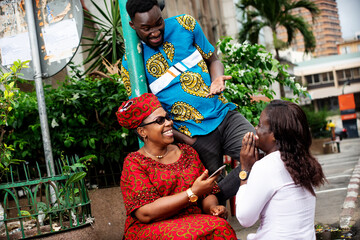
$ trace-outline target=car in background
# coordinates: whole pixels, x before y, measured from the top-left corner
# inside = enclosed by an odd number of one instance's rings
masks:
[[[335,136],[340,138],[340,140],[345,139],[348,137],[348,133],[346,128],[335,127]]]

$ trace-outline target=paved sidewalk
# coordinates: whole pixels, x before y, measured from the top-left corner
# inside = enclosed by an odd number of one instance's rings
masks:
[[[343,229],[349,229],[357,220],[358,219],[354,219],[355,213],[356,211],[360,213],[360,209],[357,206],[357,202],[359,197],[360,173],[360,157],[359,160],[356,166],[355,167],[349,182],[348,187],[346,198],[345,198],[342,211],[340,215],[340,227]]]

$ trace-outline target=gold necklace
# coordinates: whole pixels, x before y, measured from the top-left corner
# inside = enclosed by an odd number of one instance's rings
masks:
[[[146,153],[151,156],[158,159],[162,159],[163,158],[167,155],[168,151],[168,147],[167,146],[166,151],[164,155],[156,155],[158,156],[153,155],[147,151],[146,151],[145,147],[143,148]]]

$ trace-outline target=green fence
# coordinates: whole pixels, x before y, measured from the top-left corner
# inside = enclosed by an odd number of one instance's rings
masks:
[[[0,196],[1,204],[4,210],[2,215],[0,211],[0,239],[20,239],[33,238],[37,236],[43,236],[47,234],[51,234],[73,229],[92,223],[93,219],[91,215],[90,201],[87,189],[83,179],[69,184],[69,180],[76,172],[69,174],[63,173],[63,166],[73,164],[77,158],[73,158],[60,161],[55,162],[56,176],[50,177],[43,177],[38,164],[34,167],[30,167],[25,164],[18,168],[10,169],[10,173],[7,177],[8,181],[7,183],[0,184]]]

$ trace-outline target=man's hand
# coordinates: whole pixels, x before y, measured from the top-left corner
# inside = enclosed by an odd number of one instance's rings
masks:
[[[232,77],[230,76],[220,75],[213,81],[212,82],[210,87],[210,91],[207,97],[217,94],[219,94],[225,90],[225,82],[226,80],[230,80]]]

